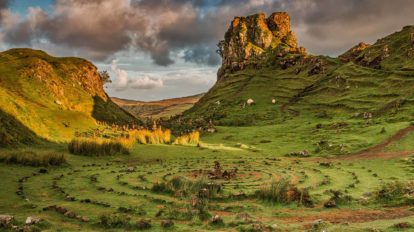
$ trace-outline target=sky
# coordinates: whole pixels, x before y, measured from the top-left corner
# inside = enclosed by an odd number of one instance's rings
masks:
[[[310,54],[336,56],[360,42],[374,43],[378,39],[399,30],[404,26],[414,24],[414,0],[227,0],[0,0],[0,49],[4,50],[15,47],[26,47],[43,50],[54,56],[77,56],[90,60],[101,70],[109,71],[113,83],[106,85],[106,90],[110,96],[140,100],[155,100],[192,95],[207,91],[215,83],[221,60],[215,51],[217,42],[222,39],[233,18],[263,12],[269,15],[273,12],[286,11],[291,15],[292,29],[296,34],[299,44],[307,49]]]

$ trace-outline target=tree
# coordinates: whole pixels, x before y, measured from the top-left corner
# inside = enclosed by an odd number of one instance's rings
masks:
[[[109,71],[103,70],[105,71],[99,71],[99,75],[101,80],[103,84],[110,83],[112,83],[112,81],[108,72]]]

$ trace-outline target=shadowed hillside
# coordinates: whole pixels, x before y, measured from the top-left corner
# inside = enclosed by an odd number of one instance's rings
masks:
[[[103,83],[95,66],[86,60],[78,58],[55,58],[41,51],[26,49],[13,49],[0,53],[0,107],[4,113],[2,117],[11,122],[18,122],[38,136],[50,140],[67,140],[72,138],[75,132],[80,132],[97,126],[97,121],[121,124],[135,122],[135,117],[123,110],[113,103],[103,90]],[[19,141],[33,136],[23,130],[8,123],[3,123],[2,130],[15,131],[11,136],[17,135]]]

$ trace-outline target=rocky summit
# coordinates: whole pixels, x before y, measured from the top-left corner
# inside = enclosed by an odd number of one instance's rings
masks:
[[[248,65],[254,65],[259,63],[259,61],[265,59],[267,53],[275,53],[282,56],[288,53],[295,53],[304,54],[306,50],[302,47],[298,48],[295,34],[291,30],[289,13],[284,12],[274,12],[267,19],[264,13],[260,13],[244,17],[235,17],[231,23],[229,28],[225,34],[225,39],[219,42],[219,53],[222,57],[222,66],[219,71],[219,79],[225,72],[232,72],[244,69]]]

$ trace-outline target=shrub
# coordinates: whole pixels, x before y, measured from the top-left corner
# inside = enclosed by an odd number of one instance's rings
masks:
[[[130,222],[130,218],[123,215],[117,214],[104,214],[99,217],[100,223],[102,225],[105,227],[110,228],[120,228],[129,227],[131,226]]]
[[[30,151],[17,151],[19,152],[4,153],[0,154],[0,162],[19,164],[30,166],[55,166],[63,164],[67,162],[66,157],[64,154],[58,153],[51,153],[53,152],[45,153],[41,153]]]
[[[180,136],[175,139],[174,144],[182,145],[193,144],[198,144],[200,139],[200,133],[198,131],[194,131],[194,132]]]
[[[376,201],[385,203],[408,200],[409,199],[405,199],[405,196],[414,193],[414,182],[405,182],[395,181],[393,182],[385,183],[376,191],[374,195]]]
[[[302,205],[309,207],[313,206],[313,202],[311,200],[309,193],[307,189],[299,189],[291,183],[288,179],[283,178],[279,180],[273,180],[271,183],[264,186],[260,189],[256,191],[255,196],[260,199],[269,202],[273,204],[286,204],[295,202]]]
[[[82,139],[74,138],[68,145],[68,149],[70,153],[79,155],[92,156],[107,156],[117,154],[129,154],[129,150],[130,150],[132,146],[134,141],[130,139],[126,138],[120,138],[109,140],[111,139],[89,138],[80,138]]]

